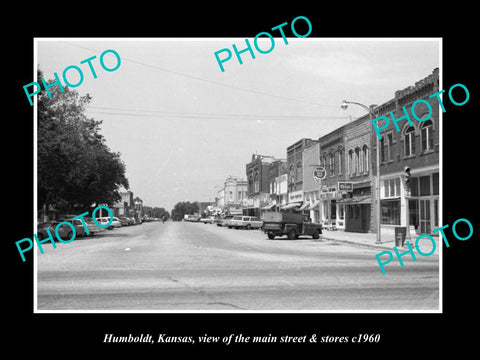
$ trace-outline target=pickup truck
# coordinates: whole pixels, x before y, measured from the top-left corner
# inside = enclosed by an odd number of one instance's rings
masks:
[[[322,233],[322,225],[318,223],[312,223],[310,217],[306,215],[298,213],[274,212],[265,212],[262,216],[263,224],[262,229],[267,235],[269,239],[273,239],[277,236],[287,235],[290,240],[293,240],[297,238],[301,235],[307,235],[312,236],[313,239],[318,239]]]

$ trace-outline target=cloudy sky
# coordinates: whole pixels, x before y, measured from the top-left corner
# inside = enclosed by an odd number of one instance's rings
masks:
[[[364,114],[363,108],[351,106],[345,111],[339,107],[343,99],[366,104],[380,104],[394,97],[394,91],[410,86],[432,73],[433,69],[441,66],[439,39],[354,39],[288,38],[288,46],[279,38],[275,38],[275,47],[268,55],[255,52],[256,58],[252,59],[248,52],[242,54],[243,65],[234,56],[223,64],[226,72],[221,72],[214,55],[216,51],[236,44],[239,50],[245,48],[245,38],[192,39],[171,38],[167,39],[37,39],[37,63],[47,79],[53,79],[53,72],[61,74],[68,65],[76,65],[84,70],[84,82],[75,89],[82,95],[89,93],[93,98],[86,115],[102,121],[102,132],[111,150],[120,152],[126,167],[131,190],[149,206],[161,206],[170,211],[178,201],[211,201],[227,176],[231,175],[245,178],[245,166],[254,152],[286,159],[286,148],[303,137],[315,139]],[[109,49],[115,50],[121,56],[121,65],[115,72],[105,72],[99,64],[100,53]],[[94,80],[87,65],[80,62],[94,55],[98,56],[92,62],[98,77]],[[104,61],[116,64],[112,54],[107,54]],[[69,80],[75,84],[75,71],[70,71]],[[260,43],[261,49],[268,49],[271,43],[266,43]]]

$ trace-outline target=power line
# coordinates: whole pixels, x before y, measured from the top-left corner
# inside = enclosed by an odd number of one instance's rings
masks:
[[[192,79],[196,80],[219,86],[230,88],[237,90],[256,94],[280,99],[290,101],[302,103],[312,105],[324,107],[335,107],[331,105],[326,105],[308,101],[272,94],[257,90],[253,89],[249,89],[233,85],[227,84],[191,75],[172,70],[158,66],[153,65],[144,63],[139,61],[127,58],[122,57],[122,59],[140,65],[161,71],[170,73]],[[72,46],[85,49],[92,51],[98,52],[98,50],[79,45],[66,41],[66,43]]]
[[[116,108],[87,106],[87,111],[94,114],[117,115],[125,116],[142,117],[180,118],[211,119],[233,119],[242,120],[240,119],[249,120],[277,120],[288,119],[311,120],[320,120],[324,119],[339,120],[347,120],[349,116],[316,116],[294,115],[266,115],[244,114],[198,113],[192,113],[170,112],[155,110],[122,109]],[[112,111],[104,111],[106,110],[114,110]]]

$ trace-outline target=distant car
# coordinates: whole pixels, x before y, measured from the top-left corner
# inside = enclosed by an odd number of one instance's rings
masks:
[[[126,226],[130,225],[130,223],[127,217],[120,217],[119,219],[122,226]]]
[[[254,228],[258,229],[262,227],[263,223],[264,222],[256,217],[246,216],[235,216],[231,222],[231,226],[237,229],[243,228],[246,229],[254,229]]]
[[[134,218],[132,217],[127,217],[128,221],[128,225],[135,225],[135,223],[136,223]]]
[[[225,219],[220,216],[215,216],[212,222],[213,223],[217,225],[218,226],[222,226],[223,219],[224,220]]]
[[[211,223],[209,224],[213,223],[214,217],[215,216],[208,216],[208,217],[200,219],[200,222],[206,223],[204,224]]]
[[[225,216],[224,221],[223,219],[222,226],[225,227],[232,228],[232,223],[234,216]]]
[[[36,234],[38,239],[41,240],[45,239],[49,237],[49,235],[46,229],[50,232],[51,235],[54,240],[56,239],[56,234],[55,232],[57,225],[64,221],[48,221],[50,222],[43,223],[38,225]],[[64,224],[58,228],[58,233],[60,238],[66,241],[72,238],[73,232],[70,226]]]

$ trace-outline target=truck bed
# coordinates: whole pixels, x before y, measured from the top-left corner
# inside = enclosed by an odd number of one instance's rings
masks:
[[[266,224],[267,222],[284,223],[288,222],[292,223],[296,223],[298,224],[303,222],[303,218],[302,214],[289,213],[275,212],[266,212],[262,215],[262,219]]]

